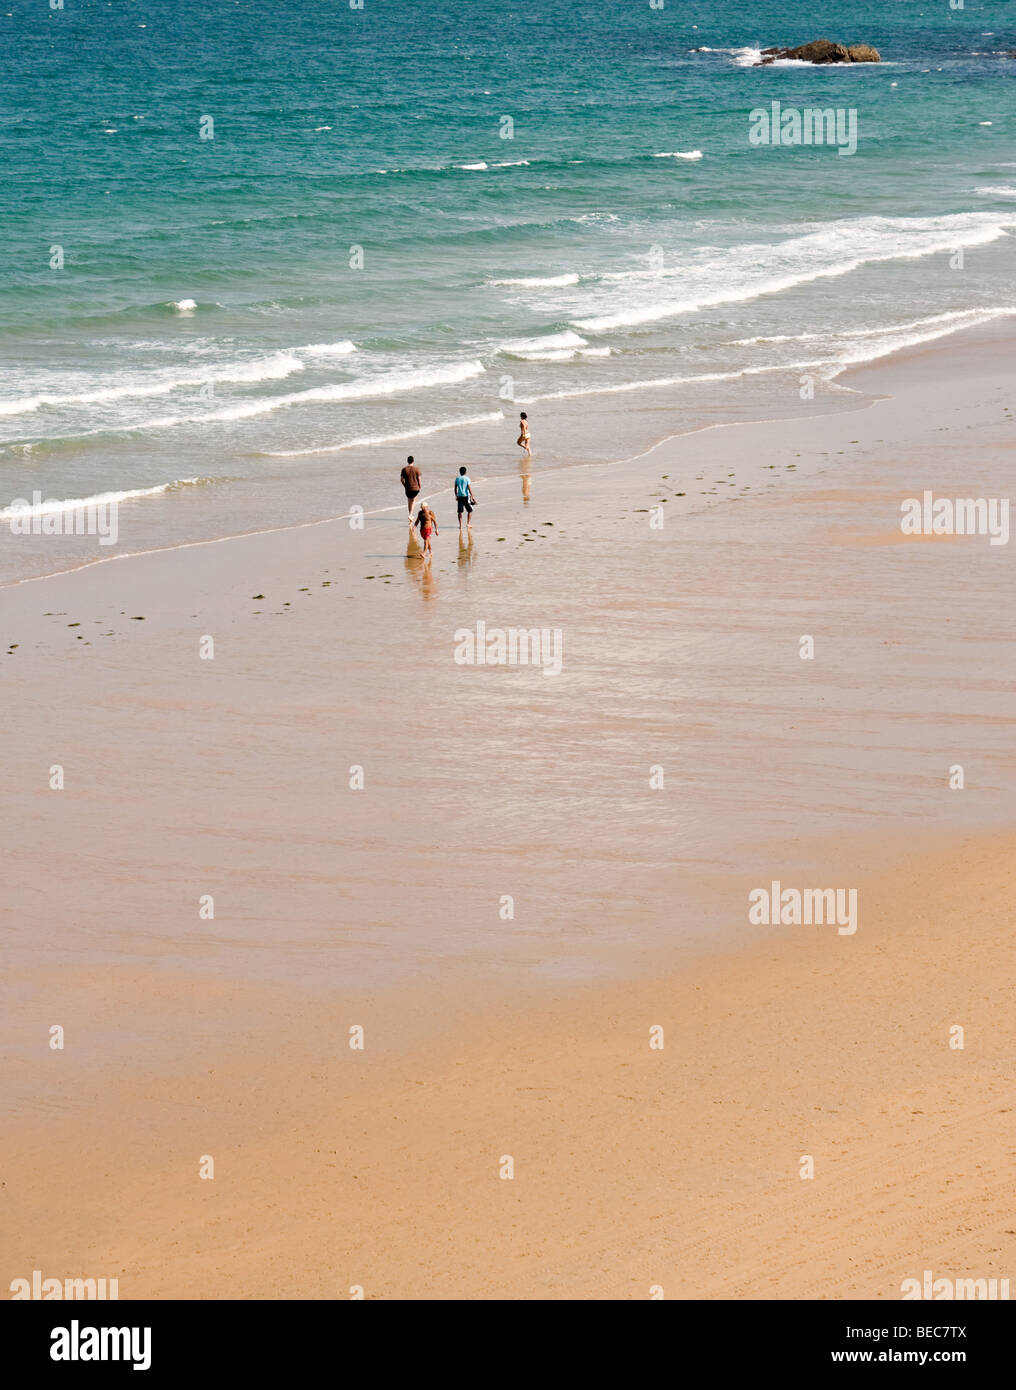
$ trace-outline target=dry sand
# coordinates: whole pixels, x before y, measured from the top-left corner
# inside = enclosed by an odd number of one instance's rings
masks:
[[[8,938],[3,1038],[6,1068],[0,1275],[119,1276],[121,1297],[369,1297],[647,1298],[656,1284],[670,1297],[899,1297],[900,1280],[923,1273],[1014,1276],[1011,1008],[1013,767],[1011,550],[976,538],[899,543],[899,500],[928,488],[953,496],[1007,496],[1014,404],[994,329],[866,371],[856,382],[892,398],[831,419],[732,427],[672,441],[638,462],[534,477],[528,493],[482,495],[473,549],[458,548],[446,499],[433,576],[425,580],[396,517],[351,532],[346,522],[121,560],[2,591],[4,668]],[[563,629],[562,675],[455,666],[452,633],[476,621]],[[747,890],[769,882],[859,888],[860,929],[748,926]],[[667,527],[650,533],[646,508],[665,495]],[[215,921],[198,918],[200,894],[215,894]],[[816,661],[800,661],[800,635],[815,635]],[[67,1029],[63,1052],[47,1047],[51,1024]],[[215,661],[197,659],[204,634],[216,637]],[[349,790],[351,766],[365,767],[365,791]],[[214,1181],[198,1178],[201,1155],[215,1157]],[[665,767],[666,790],[649,789],[651,766]],[[65,767],[65,790],[48,789],[52,765]],[[953,765],[964,764],[966,789],[948,788]],[[351,1026],[365,1027],[364,1051],[348,1047]]]
[[[403,1013],[425,1010],[444,1024],[428,1046],[408,1050],[389,1043],[392,1004],[309,1009],[294,999],[266,1001],[263,1020],[215,1051],[169,1068],[142,1068],[136,1055],[121,1074],[100,1079],[67,1056],[75,1104],[25,1115],[5,1144],[5,1265],[15,1274],[120,1276],[121,1297],[348,1297],[357,1285],[371,1298],[649,1298],[652,1285],[683,1298],[900,1298],[901,1280],[924,1274],[1011,1278],[1016,1256],[1010,1197],[1016,1177],[1011,989],[1013,969],[1013,836],[994,835],[907,858],[889,872],[859,880],[848,854],[837,866],[860,884],[863,926],[852,939],[818,928],[778,928],[742,952],[698,954],[670,977],[619,985],[570,986],[539,999],[462,1000],[451,990],[402,994]],[[233,992],[195,1005],[253,1009],[261,1001]],[[198,1157],[214,1155],[215,1181],[198,1179]],[[348,1048],[348,1027],[365,1025],[365,1050]],[[650,1049],[650,1028],[663,1027],[663,1049]],[[965,1029],[963,1049],[949,1046],[955,1024]],[[814,1158],[814,1179],[800,1177],[803,1156]],[[500,1178],[504,1155],[514,1159],[514,1178]]]

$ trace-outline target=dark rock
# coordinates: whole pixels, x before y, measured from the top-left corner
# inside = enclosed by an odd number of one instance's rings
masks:
[[[772,51],[773,58],[798,60],[819,64],[824,64],[840,62],[845,63],[850,61],[847,49],[842,45],[834,43],[825,38],[796,47],[790,48],[779,48]]]
[[[849,51],[842,45],[825,39],[821,39],[795,48],[790,51],[790,56],[798,60],[819,64],[823,64],[849,61]]]
[[[855,45],[850,48],[823,38],[800,46],[791,48],[771,47],[761,50],[761,61],[758,65],[768,65],[778,60],[790,59],[818,64],[828,64],[858,62],[881,62],[879,51],[868,45]]]

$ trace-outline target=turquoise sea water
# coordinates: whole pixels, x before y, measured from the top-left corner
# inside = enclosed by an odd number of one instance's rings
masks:
[[[408,450],[422,459],[426,485],[444,486],[460,461],[481,479],[517,474],[513,421],[522,408],[533,417],[537,470],[590,458],[622,458],[665,434],[709,419],[799,410],[802,377],[834,405],[840,368],[1012,309],[1016,186],[1016,16],[1009,0],[806,4],[608,0],[531,0],[527,3],[311,0],[170,3],[166,0],[17,0],[0,10],[6,98],[0,128],[4,231],[0,302],[0,510],[23,498],[73,499],[123,493],[120,540],[134,548],[398,502],[397,471]],[[749,112],[772,103],[856,112],[857,151],[749,144]],[[759,46],[822,37],[875,43],[886,61],[875,67],[751,66]],[[47,571],[98,553],[89,538],[12,538],[0,530],[0,574]]]

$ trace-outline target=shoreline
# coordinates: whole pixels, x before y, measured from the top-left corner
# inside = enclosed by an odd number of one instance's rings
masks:
[[[632,454],[615,458],[552,464],[536,473],[540,479],[561,477],[577,469],[618,469],[641,462],[676,441],[714,430],[752,428],[775,424],[793,424],[830,418],[868,408],[884,398],[875,392],[863,403],[834,410],[835,393],[868,394],[848,384],[850,378],[863,377],[929,352],[934,354],[938,346],[955,343],[989,341],[1000,333],[1007,335],[1016,310],[996,310],[974,325],[961,325],[916,343],[903,346],[858,363],[846,363],[830,378],[821,380],[825,394],[816,400],[814,409],[788,415],[748,417],[698,423],[690,429],[670,432]],[[255,527],[248,530],[184,540],[170,546],[151,546],[112,555],[100,555],[64,569],[13,577],[0,581],[0,591],[38,580],[47,579],[119,560],[294,531],[346,521],[351,513],[344,511],[336,514],[293,521],[280,526]],[[477,484],[500,486],[513,480],[512,474],[499,473],[476,478]],[[389,506],[367,509],[365,516],[382,516],[402,511],[398,502]],[[656,408],[643,403],[628,412],[648,419]],[[647,383],[631,386],[630,395],[658,389]],[[451,491],[450,487],[423,495],[424,502],[439,498]],[[421,436],[405,435],[405,440],[411,448],[414,439],[428,435],[425,428]],[[166,498],[146,500],[146,506],[170,501]],[[743,373],[726,384],[732,387],[745,377]],[[502,421],[506,429],[513,423],[507,414]],[[528,403],[521,397],[511,407]],[[464,420],[460,428],[469,428],[470,422]],[[323,449],[316,452],[327,457],[329,452]],[[390,445],[386,451],[398,457]],[[331,451],[337,458],[342,450]]]
[[[429,579],[400,529],[284,531],[189,553],[141,554],[129,571],[97,566],[4,592],[15,654],[5,658],[10,725],[43,731],[29,746],[9,740],[11,920],[3,1045],[11,1059],[5,1169],[22,1214],[4,1238],[6,1281],[31,1272],[119,1276],[121,1297],[336,1297],[357,1282],[373,1297],[644,1297],[656,1281],[673,1297],[882,1297],[930,1260],[1008,1276],[1015,1260],[975,1164],[1010,1164],[994,1135],[1005,1084],[1004,972],[1014,826],[1008,554],[974,538],[900,542],[899,501],[911,487],[1005,492],[1013,425],[1010,386],[987,334],[868,370],[895,391],[869,410],[670,438],[627,469],[590,464],[579,496],[571,474],[533,476],[534,499],[480,506],[472,548],[442,535]],[[760,941],[747,921],[747,890],[768,882],[861,887],[858,934],[800,927]],[[563,627],[563,674],[455,667],[452,633],[473,618]],[[814,1150],[836,1188],[800,1182],[794,1165]],[[972,1051],[956,1056],[938,1034],[966,1022]],[[919,1161],[912,1189],[899,1174],[899,1145]],[[517,1150],[518,1178],[500,1181],[497,1160]],[[666,498],[666,528],[651,532],[647,509]],[[798,658],[803,632],[816,636],[815,666]],[[647,1029],[666,1026],[666,1051],[649,1051]],[[212,1184],[195,1176],[205,1153],[219,1164]],[[46,1045],[52,1023],[68,1031],[62,1054]],[[649,792],[650,767],[666,767],[665,793]],[[46,786],[52,763],[67,771],[59,796]],[[947,785],[954,762],[967,766],[966,790]],[[955,1153],[937,1134],[962,1117]],[[349,789],[350,766],[366,769],[365,793]],[[393,594],[371,600],[365,568]],[[203,635],[215,635],[215,661],[198,659]],[[352,1025],[368,1033],[362,1054],[348,1048]],[[215,920],[197,915],[206,892],[215,894]],[[666,1059],[665,1082],[641,1065]]]

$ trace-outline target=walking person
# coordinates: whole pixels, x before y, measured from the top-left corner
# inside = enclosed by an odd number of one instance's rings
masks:
[[[520,447],[523,448],[526,454],[531,457],[532,453],[527,412],[521,412],[520,417],[520,434],[516,444]]]
[[[424,543],[423,560],[426,561],[432,558],[431,536],[439,534],[435,515],[426,503],[421,503],[417,519],[415,524],[419,527],[421,537]]]
[[[409,456],[400,476],[406,497],[410,521],[411,523],[414,503],[421,489],[421,476],[419,468],[415,463],[413,456]]]
[[[463,513],[467,518],[467,529],[471,531],[471,516],[473,508],[476,505],[466,467],[462,466],[459,470],[459,474],[454,483],[460,536],[462,531],[462,523]]]

